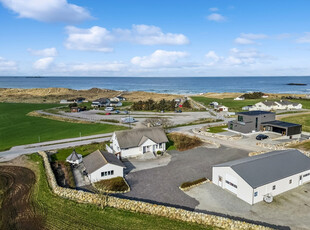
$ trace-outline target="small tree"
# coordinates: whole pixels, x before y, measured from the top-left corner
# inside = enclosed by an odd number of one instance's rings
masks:
[[[70,110],[72,107],[77,107],[77,103],[72,103],[70,104],[69,105]]]

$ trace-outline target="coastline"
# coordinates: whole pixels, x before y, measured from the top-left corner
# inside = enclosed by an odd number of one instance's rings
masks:
[[[60,100],[65,99],[71,99],[77,97],[83,97],[89,100],[94,100],[103,97],[111,98],[112,97],[121,96],[125,97],[129,101],[135,102],[141,100],[146,100],[151,99],[157,101],[164,99],[166,100],[170,100],[186,96],[201,96],[211,98],[223,99],[228,98],[234,98],[240,96],[244,94],[243,92],[211,92],[195,94],[182,94],[164,93],[160,93],[141,91],[123,91],[107,89],[93,88],[85,90],[78,90],[67,88],[32,88],[28,89],[20,88],[0,88],[0,102],[9,102],[32,103],[59,103]],[[305,97],[307,94],[273,93],[266,93],[269,95],[269,99],[278,99],[286,96]]]

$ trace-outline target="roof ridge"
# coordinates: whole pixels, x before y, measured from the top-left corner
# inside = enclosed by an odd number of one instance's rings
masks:
[[[100,154],[104,160],[107,164],[109,163],[105,157],[104,156],[101,150],[97,149],[99,150],[96,150],[100,152]]]

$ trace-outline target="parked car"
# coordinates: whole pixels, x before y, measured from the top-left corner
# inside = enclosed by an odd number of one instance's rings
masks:
[[[116,110],[115,113],[118,114],[121,112],[118,110]]]
[[[182,110],[175,110],[175,113],[182,113]]]
[[[256,136],[256,140],[263,140],[268,138],[270,137],[264,134],[260,134]]]
[[[112,107],[107,107],[106,106],[105,111],[113,111],[115,109]]]
[[[109,112],[107,113],[105,114],[107,115],[111,115],[111,113]]]
[[[126,109],[124,112],[124,114],[128,114],[129,113]]]

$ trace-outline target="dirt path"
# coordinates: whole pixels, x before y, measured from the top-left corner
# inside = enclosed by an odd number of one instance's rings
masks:
[[[0,198],[2,198],[2,205],[0,211],[1,224],[0,229],[31,229],[33,230],[38,229],[44,229],[44,218],[36,214],[30,198],[31,189],[35,182],[35,174],[30,169],[22,167],[14,166],[0,166],[0,191],[4,192]]]

